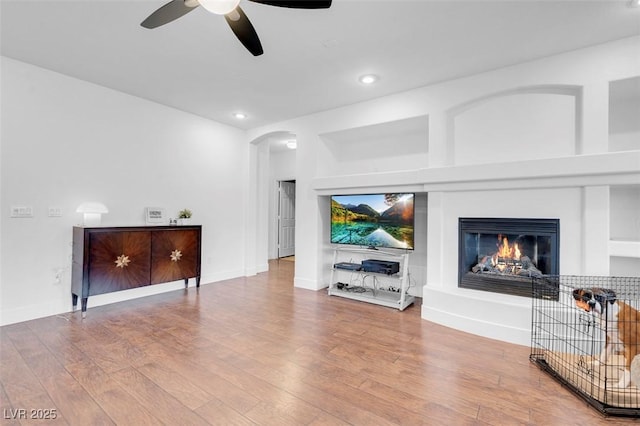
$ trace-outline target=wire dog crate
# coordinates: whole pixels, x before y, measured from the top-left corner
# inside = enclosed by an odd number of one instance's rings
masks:
[[[585,400],[603,414],[615,416],[640,417],[640,383],[625,384],[631,376],[625,362],[625,344],[632,354],[640,353],[640,316],[637,311],[640,304],[640,277],[548,276],[533,279],[532,335],[530,360]],[[624,337],[620,330],[626,331]],[[607,334],[610,342],[607,346]],[[635,361],[640,363],[640,357]]]

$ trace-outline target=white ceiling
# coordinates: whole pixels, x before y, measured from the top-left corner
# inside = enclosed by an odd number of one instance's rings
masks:
[[[328,10],[296,10],[263,5],[244,0],[240,4],[260,35],[265,54],[256,58],[249,54],[234,36],[223,17],[211,14],[200,8],[162,27],[152,30],[141,28],[139,23],[168,0],[1,0],[1,51],[2,55],[170,106],[243,129],[256,127],[389,94],[502,67],[596,44],[640,34],[640,8],[629,8],[628,1],[510,0],[495,1],[371,0],[335,0]],[[370,71],[382,78],[375,86],[366,87],[357,82],[357,76]],[[231,117],[234,111],[244,111],[249,117],[242,122]]]

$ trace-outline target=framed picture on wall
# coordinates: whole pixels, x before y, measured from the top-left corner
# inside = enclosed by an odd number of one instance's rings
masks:
[[[145,210],[145,219],[147,224],[154,224],[163,223],[167,222],[164,208],[154,207],[147,207]]]

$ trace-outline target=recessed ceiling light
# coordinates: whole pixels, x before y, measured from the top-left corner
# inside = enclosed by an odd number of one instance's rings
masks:
[[[286,143],[287,148],[292,149],[296,149],[297,147],[297,141],[295,140],[291,140]]]
[[[628,7],[635,8],[636,8],[640,7],[640,0],[629,0],[628,5]]]
[[[237,112],[233,114],[234,118],[239,119],[243,119],[247,118],[247,115],[241,112]]]
[[[363,84],[368,85],[372,84],[378,81],[379,80],[379,76],[372,74],[367,74],[359,77],[359,81]]]
[[[335,47],[339,44],[338,40],[334,39],[327,39],[321,42],[324,47],[327,48],[331,48]]]

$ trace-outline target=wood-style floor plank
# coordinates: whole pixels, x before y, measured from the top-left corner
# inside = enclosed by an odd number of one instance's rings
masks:
[[[113,374],[114,379],[119,382],[129,395],[139,403],[142,407],[151,407],[150,410],[157,417],[162,419],[163,423],[175,425],[179,424],[200,425],[205,425],[208,423],[195,412],[187,407],[135,368],[128,367]]]
[[[189,425],[527,425],[631,424],[638,419],[605,418],[529,361],[529,348],[486,339],[443,327],[421,319],[419,301],[404,311],[329,296],[325,293],[293,288],[293,262],[275,260],[267,273],[157,295],[89,309],[85,320],[76,312],[0,327],[0,407],[5,415],[2,425],[32,424],[32,419],[8,418],[19,409],[54,409],[57,419],[46,424]]]

